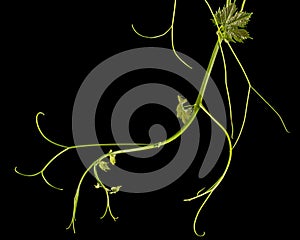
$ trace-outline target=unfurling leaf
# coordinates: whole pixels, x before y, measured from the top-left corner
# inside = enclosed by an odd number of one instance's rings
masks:
[[[183,124],[186,124],[190,118],[192,114],[193,110],[192,106],[184,106],[185,103],[188,103],[187,99],[184,98],[178,95],[178,102],[179,102],[176,109],[177,115],[178,118],[182,120]]]
[[[115,165],[116,161],[115,155],[116,156],[115,154],[112,154],[112,150],[111,150],[109,151],[110,155],[109,158],[110,156],[110,163],[113,165]]]
[[[108,165],[108,162],[104,161],[100,161],[99,165],[100,169],[104,171],[105,172],[106,172],[111,169],[109,167]]]
[[[252,13],[245,12],[241,11],[237,11],[237,6],[233,3],[232,3],[227,6],[224,6],[222,10],[219,8],[217,12],[215,14],[215,19],[212,20],[215,25],[219,26],[221,33],[220,33],[222,38],[230,42],[242,42],[246,39],[251,38],[247,30],[244,29],[247,25],[250,20]]]
[[[111,187],[109,194],[110,193],[111,194],[115,194],[119,191],[122,186],[118,186],[114,187]]]

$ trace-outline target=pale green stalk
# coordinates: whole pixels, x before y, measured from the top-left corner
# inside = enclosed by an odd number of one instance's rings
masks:
[[[241,135],[245,125],[246,118],[248,106],[249,102],[250,90],[253,90],[263,101],[265,103],[270,107],[273,112],[277,115],[281,122],[283,127],[284,127],[285,131],[289,133],[289,130],[288,130],[284,121],[280,114],[278,112],[253,86],[252,85],[244,68],[236,54],[231,45],[228,41],[227,44],[232,53],[241,69],[244,75],[249,87],[247,97],[246,103],[244,116],[242,125],[237,138],[233,146],[235,147],[240,138]]]
[[[246,1],[247,0],[243,0],[243,2],[241,6],[241,10],[240,11],[242,12],[244,8]]]
[[[234,129],[233,118],[232,107],[230,95],[228,84],[227,67],[227,66],[224,53],[220,42],[220,49],[222,57],[223,62],[224,74],[224,79],[226,91],[227,98],[228,102],[229,112],[230,121],[231,129],[231,138],[233,138],[234,134]]]

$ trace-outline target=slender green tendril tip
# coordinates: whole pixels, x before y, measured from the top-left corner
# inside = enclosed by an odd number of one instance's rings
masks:
[[[173,13],[172,17],[171,26],[163,33],[158,35],[150,36],[144,35],[138,32],[134,26],[133,23],[131,26],[134,32],[139,36],[143,38],[150,39],[154,39],[159,38],[164,36],[169,32],[171,31],[171,43],[172,49],[175,55],[184,65],[190,69],[192,69],[192,66],[191,66],[187,63],[180,57],[175,49],[174,38],[174,26],[176,10],[176,0],[174,0]]]

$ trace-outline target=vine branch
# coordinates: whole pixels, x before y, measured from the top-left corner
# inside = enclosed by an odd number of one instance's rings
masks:
[[[199,111],[202,110],[223,132],[226,137],[228,145],[228,155],[226,167],[220,177],[208,188],[204,187],[197,192],[196,196],[183,200],[190,201],[205,197],[199,208],[194,219],[193,226],[194,233],[199,237],[203,237],[206,233],[199,234],[196,229],[197,220],[203,208],[212,194],[217,188],[223,180],[230,166],[234,147],[236,146],[242,134],[246,121],[251,90],[276,114],[280,121],[286,132],[289,132],[282,117],[268,101],[253,87],[243,66],[230,43],[243,43],[244,40],[251,38],[248,32],[245,28],[250,19],[252,13],[244,12],[244,7],[247,0],[243,0],[240,10],[237,10],[236,1],[227,0],[224,7],[215,12],[212,9],[208,1],[204,0],[212,16],[212,20],[217,29],[217,40],[213,50],[195,102],[193,105],[184,105],[188,100],[178,97],[179,103],[176,110],[178,117],[182,119],[183,125],[174,135],[163,141],[154,143],[120,143],[86,144],[70,146],[57,143],[46,136],[41,129],[39,122],[39,117],[46,115],[42,112],[36,113],[36,126],[41,136],[49,143],[62,149],[46,163],[40,171],[32,174],[26,174],[21,172],[15,167],[14,171],[22,176],[31,177],[40,175],[46,184],[55,189],[62,190],[62,188],[57,187],[49,182],[46,178],[44,173],[53,162],[63,154],[72,149],[111,146],[124,146],[129,148],[113,151],[111,150],[98,158],[85,170],[81,177],[77,186],[73,201],[73,206],[72,217],[67,229],[72,228],[75,234],[75,228],[76,214],[81,186],[88,172],[93,171],[97,183],[94,188],[101,188],[105,191],[106,199],[106,207],[104,213],[99,219],[103,219],[108,212],[115,222],[118,218],[113,215],[110,205],[110,195],[118,192],[121,186],[116,186],[109,189],[103,184],[98,174],[98,170],[106,171],[110,170],[110,164],[115,165],[117,155],[133,152],[145,151],[163,146],[173,141],[183,134],[194,121]],[[203,105],[203,101],[208,82],[210,78],[219,50],[220,50],[223,63],[224,73],[224,79],[229,109],[231,129],[231,135],[227,130]],[[234,136],[234,126],[232,116],[232,107],[228,82],[227,65],[222,45],[225,42],[233,55],[243,74],[248,84],[248,88],[242,124],[236,138],[232,144]],[[177,54],[174,44],[174,27],[176,8],[176,0],[174,0],[173,11],[171,25],[164,33],[158,35],[152,36],[143,35],[137,31],[133,24],[131,26],[133,30],[138,36],[149,39],[154,39],[162,37],[171,31],[171,43],[172,49],[176,57],[186,66],[191,69],[193,68],[188,64]]]

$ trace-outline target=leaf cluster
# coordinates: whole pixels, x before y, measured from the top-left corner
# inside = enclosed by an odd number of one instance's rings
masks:
[[[245,29],[247,25],[250,20],[252,13],[250,13],[242,11],[238,11],[236,6],[233,2],[227,6],[224,6],[221,10],[220,7],[216,13],[215,12],[214,19],[212,19],[212,20],[215,25],[219,27],[220,31],[221,37],[229,42],[238,42],[242,43],[245,40],[251,38],[248,31]]]
[[[109,152],[109,162],[105,161],[103,160],[105,159],[101,159],[98,164],[99,168],[103,171],[106,172],[110,170],[109,163],[113,165],[115,165],[116,161],[116,155],[112,153],[114,152],[111,149]],[[111,189],[109,189],[105,187],[105,190],[110,194],[114,194],[118,192],[122,186],[113,186],[115,187],[111,187]],[[95,185],[95,189],[96,188],[104,187],[104,185],[99,182]]]

